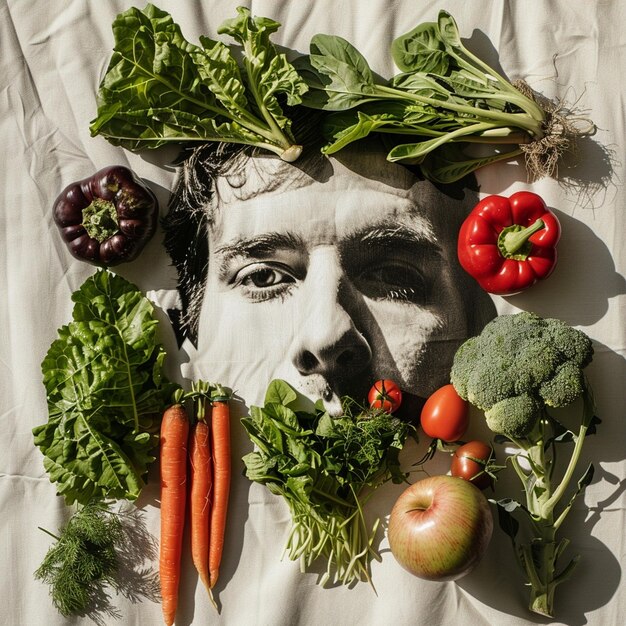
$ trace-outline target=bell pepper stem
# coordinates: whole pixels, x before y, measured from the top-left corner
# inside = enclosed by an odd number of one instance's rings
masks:
[[[82,223],[89,236],[101,243],[116,234],[119,230],[119,226],[115,204],[111,201],[100,198],[94,198],[91,203],[82,210]]]
[[[519,225],[508,226],[501,231],[498,240],[498,247],[502,255],[507,258],[511,258],[523,260],[528,256],[530,249],[529,238],[535,233],[545,227],[544,221],[540,218],[528,227],[523,227]]]

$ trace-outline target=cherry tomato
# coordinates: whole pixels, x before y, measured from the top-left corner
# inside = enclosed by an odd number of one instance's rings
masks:
[[[494,482],[492,476],[485,472],[485,467],[489,461],[493,459],[493,448],[480,440],[473,440],[463,445],[456,449],[453,455],[451,463],[451,472],[452,476],[459,477],[472,483],[482,490],[488,487]]]
[[[420,418],[423,431],[429,436],[435,439],[439,439],[445,442],[451,442],[458,441],[466,431],[469,423],[469,404],[459,396],[451,383],[436,390],[426,401],[422,409]]]
[[[383,379],[375,382],[371,388],[368,395],[368,401],[370,408],[380,409],[388,413],[393,413],[400,407],[402,400],[402,392],[396,383],[391,380]]]

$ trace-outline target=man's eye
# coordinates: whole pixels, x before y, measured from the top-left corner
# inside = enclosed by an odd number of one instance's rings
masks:
[[[367,297],[378,300],[384,299],[398,301],[405,301],[413,303],[425,304],[429,294],[428,284],[423,274],[416,267],[402,263],[388,263],[371,266],[360,273],[356,281],[358,289]]]
[[[281,265],[272,265],[265,263],[253,263],[240,270],[237,274],[233,282],[236,287],[240,287],[246,296],[255,300],[264,300],[283,295],[296,281],[294,275],[285,267]]]

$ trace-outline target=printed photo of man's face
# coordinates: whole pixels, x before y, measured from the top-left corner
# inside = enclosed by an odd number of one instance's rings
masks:
[[[193,311],[194,347],[190,354],[193,376],[206,380],[219,380],[257,403],[270,379],[282,378],[313,399],[321,398],[330,410],[338,413],[340,397],[364,398],[368,388],[379,378],[391,378],[411,394],[424,398],[448,381],[453,354],[462,340],[479,331],[485,321],[494,315],[491,302],[460,269],[456,256],[456,238],[461,221],[477,200],[475,192],[465,191],[463,198],[449,196],[405,167],[387,162],[383,151],[369,146],[342,152],[338,158],[321,157],[301,166],[284,163],[272,156],[242,154],[217,176],[205,208],[208,263],[203,265],[204,285],[188,302]]]

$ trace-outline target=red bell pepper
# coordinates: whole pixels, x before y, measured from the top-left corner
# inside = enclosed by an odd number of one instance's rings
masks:
[[[556,245],[560,237],[560,225],[556,216],[548,209],[540,196],[531,192],[522,191],[507,197],[490,195],[477,204],[461,226],[458,241],[458,257],[461,265],[478,283],[487,292],[500,295],[511,295],[528,288],[538,281],[549,276],[555,267],[557,259]]]

